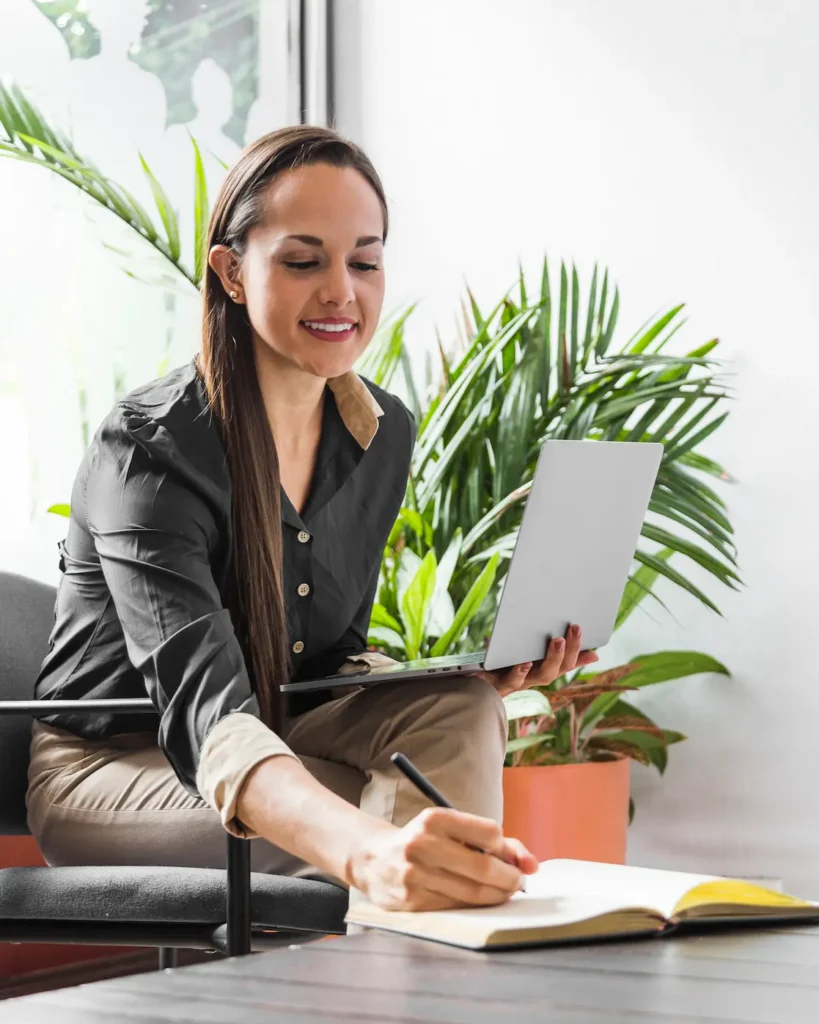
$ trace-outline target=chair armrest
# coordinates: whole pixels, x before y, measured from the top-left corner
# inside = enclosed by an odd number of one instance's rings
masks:
[[[65,712],[93,714],[98,712],[113,711],[130,714],[137,713],[157,713],[156,707],[150,698],[136,698],[87,699],[71,700],[24,700],[0,701],[0,715],[25,715],[30,716],[38,714],[48,715]]]
[[[251,930],[251,875],[250,842],[227,832],[226,944],[228,957],[250,954],[252,941]]]
[[[227,833],[227,886],[226,897],[227,951],[230,956],[244,955],[251,952],[250,858],[250,842]],[[0,701],[0,715],[44,715],[66,712],[91,714],[99,712],[117,711],[123,713],[156,713],[156,708],[150,698],[113,698],[107,699]]]

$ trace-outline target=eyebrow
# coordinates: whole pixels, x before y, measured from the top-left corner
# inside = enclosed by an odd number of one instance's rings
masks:
[[[323,241],[319,237],[302,234],[293,234],[286,236],[286,239],[299,241],[306,244],[323,247]],[[383,239],[379,236],[361,236],[356,243],[355,248],[358,248],[375,243],[382,243]]]

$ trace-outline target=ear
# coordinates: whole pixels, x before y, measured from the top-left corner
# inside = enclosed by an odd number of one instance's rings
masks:
[[[239,266],[234,250],[228,246],[220,244],[212,247],[208,255],[208,264],[217,275],[226,293],[236,302],[244,303],[244,294],[239,272]]]

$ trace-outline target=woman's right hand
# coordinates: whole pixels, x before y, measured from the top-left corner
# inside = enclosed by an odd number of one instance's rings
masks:
[[[349,857],[348,882],[364,893],[371,902],[385,909],[415,911],[498,904],[504,902],[521,887],[522,876],[537,871],[537,859],[517,840],[504,837],[500,826],[492,820],[446,808],[429,808],[401,828],[375,819]],[[480,848],[484,853],[471,849],[466,844]]]

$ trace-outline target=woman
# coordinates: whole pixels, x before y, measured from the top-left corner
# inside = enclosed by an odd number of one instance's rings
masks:
[[[74,484],[53,635],[35,692],[43,698],[152,697],[159,719],[112,714],[50,716],[34,726],[28,798],[30,828],[52,864],[109,863],[222,866],[225,829],[252,839],[254,870],[330,874],[384,907],[421,909],[502,902],[537,865],[530,853],[501,833],[501,774],[507,730],[501,694],[555,677],[596,657],[581,650],[578,631],[554,642],[542,663],[495,674],[388,685],[281,704],[277,684],[285,678],[315,678],[367,658],[366,637],[383,548],[403,498],[416,430],[401,401],[355,375],[351,368],[371,340],[382,308],[387,210],[380,179],[363,152],[331,131],[303,126],[273,132],[247,148],[226,177],[212,213],[208,237],[202,344],[197,360],[124,397],[102,424],[84,459]],[[396,748],[407,753],[460,810],[430,809],[388,760]],[[466,843],[497,854],[486,858]]]

